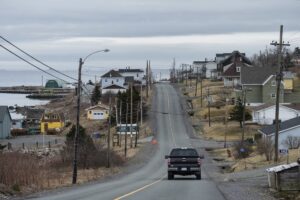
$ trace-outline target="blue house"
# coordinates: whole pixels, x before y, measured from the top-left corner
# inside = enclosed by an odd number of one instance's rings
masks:
[[[5,139],[11,136],[11,133],[12,119],[10,115],[9,110],[7,106],[0,106],[0,139]]]

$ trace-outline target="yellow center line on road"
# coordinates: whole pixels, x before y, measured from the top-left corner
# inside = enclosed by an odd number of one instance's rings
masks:
[[[162,181],[166,176],[163,176],[162,178],[158,180],[144,186],[133,191],[121,196],[114,199],[115,200],[120,200],[127,197],[139,192],[153,185]]]

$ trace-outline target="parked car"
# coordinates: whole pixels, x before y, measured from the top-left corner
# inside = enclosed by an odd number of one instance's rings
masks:
[[[168,159],[168,178],[169,180],[174,179],[174,175],[184,175],[182,176],[191,175],[195,175],[197,179],[201,180],[201,161],[204,157],[202,154],[200,157],[196,149],[192,148],[187,148],[183,147],[181,148],[175,148],[171,150],[170,155],[166,155],[164,159]]]

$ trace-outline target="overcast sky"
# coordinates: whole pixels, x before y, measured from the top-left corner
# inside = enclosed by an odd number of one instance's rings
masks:
[[[99,67],[115,68],[128,66],[137,67],[145,67],[146,60],[150,58],[153,68],[169,68],[174,57],[178,65],[182,63],[191,63],[195,60],[214,59],[216,53],[230,52],[237,50],[244,52],[250,57],[255,53],[266,48],[272,40],[278,40],[280,24],[284,25],[284,39],[292,44],[291,48],[300,45],[300,0],[294,0],[147,0],[40,0],[1,0],[0,25],[1,35],[41,60],[57,69],[76,69],[78,65],[78,58],[87,56],[90,52],[107,48],[112,50],[108,53],[95,54],[87,60],[84,67],[92,69]],[[33,69],[32,67],[0,48],[0,69]],[[0,44],[16,51],[1,39]]]

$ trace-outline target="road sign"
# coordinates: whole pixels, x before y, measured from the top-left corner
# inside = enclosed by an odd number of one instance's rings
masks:
[[[132,124],[132,132],[131,129],[131,124],[127,124],[127,127],[126,124],[118,124],[116,128],[117,132],[117,134],[125,135],[127,131],[127,135],[130,135],[131,133],[134,134],[139,134],[139,126],[136,124]]]
[[[279,149],[279,153],[283,155],[285,155],[289,153],[288,149]]]

